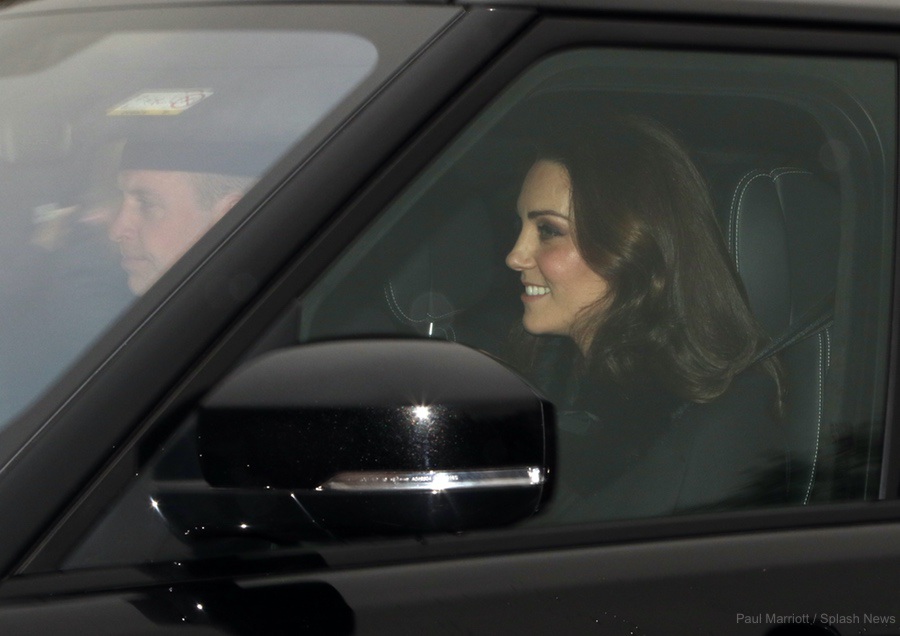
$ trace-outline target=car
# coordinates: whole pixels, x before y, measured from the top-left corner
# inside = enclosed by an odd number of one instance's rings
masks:
[[[313,3],[25,0],[0,8],[0,632],[6,634],[230,633],[401,634],[900,634],[900,447],[897,440],[897,74],[900,55],[900,7],[880,0],[517,1]],[[678,289],[694,286],[705,300],[676,300],[686,312],[734,297],[753,346],[710,394],[646,382],[612,391],[587,383],[576,387],[593,407],[578,406],[572,381],[593,342],[579,340],[571,324],[546,326],[529,313],[572,270],[549,260],[536,279],[518,251],[531,229],[542,245],[567,232],[534,220],[554,210],[525,203],[537,166],[563,166],[570,209],[576,172],[543,145],[564,138],[583,148],[599,138],[597,159],[613,176],[601,186],[641,197],[662,181],[664,207],[688,186],[667,178],[660,148],[682,159],[700,202],[683,218],[711,220],[677,245]],[[531,368],[520,356],[531,333],[555,365]],[[654,138],[651,154],[629,159],[638,144],[622,130]],[[638,414],[615,430],[604,417],[624,406]],[[593,266],[576,273],[604,289],[610,278]],[[583,258],[581,229],[567,255]],[[705,330],[733,332],[707,317]]]

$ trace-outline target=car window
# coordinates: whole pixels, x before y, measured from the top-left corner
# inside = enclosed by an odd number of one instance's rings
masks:
[[[405,334],[456,340],[504,359],[550,397],[559,411],[559,490],[543,522],[587,521],[772,504],[801,504],[877,496],[884,411],[892,222],[893,68],[889,62],[588,50],[560,55],[532,70],[471,127],[300,302],[301,342],[360,334]]]
[[[0,258],[4,265],[0,274],[0,429],[45,390],[138,297],[144,294],[209,228],[231,210],[274,162],[296,145],[308,152],[456,12],[418,8],[404,38],[395,38],[393,22],[388,36],[384,11],[375,16],[367,9],[338,12],[329,7],[271,7],[169,8],[165,11],[97,11],[90,14],[13,14],[0,22]],[[0,453],[15,453],[19,444],[8,442]]]
[[[524,377],[557,408],[557,458],[553,499],[538,515],[504,531],[717,511],[878,499],[885,414],[895,166],[896,69],[892,61],[586,48],[557,54],[529,69],[472,122],[294,305],[278,325],[282,345],[372,336],[448,339],[488,353]],[[194,541],[197,527],[241,527],[236,520],[262,514],[285,514],[285,500],[252,501],[221,491],[213,503],[197,466],[194,425],[189,421],[94,533],[69,558],[66,567],[215,555],[271,547],[271,537]],[[154,518],[145,538],[126,547],[111,540],[119,528],[149,514]],[[309,519],[310,535],[295,546],[319,545],[321,525]]]

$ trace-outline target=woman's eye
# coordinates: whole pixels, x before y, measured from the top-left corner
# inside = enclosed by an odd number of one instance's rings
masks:
[[[539,236],[541,240],[548,240],[563,235],[563,233],[557,228],[551,224],[547,223],[539,223],[537,227]]]

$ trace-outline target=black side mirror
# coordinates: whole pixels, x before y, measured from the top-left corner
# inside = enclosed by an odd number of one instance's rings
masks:
[[[288,495],[314,525],[335,536],[454,531],[505,524],[533,515],[549,497],[554,451],[554,414],[552,405],[513,372],[486,355],[457,344],[427,340],[358,340],[302,346],[271,353],[237,370],[205,399],[198,415],[198,448],[203,477],[213,487]],[[279,522],[255,519],[251,523],[255,528]]]

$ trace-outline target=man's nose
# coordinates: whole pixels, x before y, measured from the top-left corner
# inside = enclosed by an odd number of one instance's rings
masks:
[[[108,237],[114,242],[120,242],[132,237],[136,234],[136,214],[126,199],[121,205],[118,210],[114,215],[108,230]]]
[[[531,267],[535,264],[532,252],[525,228],[523,228],[518,237],[512,249],[508,254],[505,261],[509,268],[516,271],[522,271]]]

